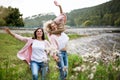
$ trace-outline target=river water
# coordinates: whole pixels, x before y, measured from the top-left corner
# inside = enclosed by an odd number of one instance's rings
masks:
[[[68,46],[68,53],[76,53],[81,55],[81,54],[85,55],[83,54],[90,53],[94,53],[92,52],[97,53],[101,52],[104,53],[109,54],[115,52],[115,51],[120,52],[120,34],[118,33],[102,33],[104,34],[95,35],[84,37],[78,39],[72,40],[69,41]]]
[[[89,36],[78,38],[79,39],[70,40],[68,43],[68,53],[72,53],[70,54],[74,53],[82,55],[82,54],[93,53],[100,53],[98,52],[109,54],[117,51],[118,52],[120,53],[120,28],[81,28],[77,29],[68,29],[67,28],[66,33],[75,33],[81,35],[87,35]],[[24,29],[20,30],[21,29],[17,30],[12,30],[13,32],[18,33],[33,33],[34,29]],[[5,32],[1,29],[0,32],[1,33]]]

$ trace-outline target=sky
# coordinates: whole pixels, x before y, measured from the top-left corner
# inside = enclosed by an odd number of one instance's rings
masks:
[[[0,6],[2,6],[6,7],[10,6],[14,8],[18,8],[21,14],[23,14],[23,18],[39,14],[44,13],[50,13],[52,12],[56,14],[54,15],[59,15],[59,8],[55,6],[53,2],[55,1],[53,0],[0,0]],[[95,6],[109,1],[111,0],[56,0],[60,5],[61,3],[62,8],[64,12],[70,12],[72,10],[77,9],[81,9],[83,8]]]

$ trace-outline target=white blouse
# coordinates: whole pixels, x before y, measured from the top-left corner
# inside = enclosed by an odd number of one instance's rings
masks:
[[[47,55],[45,51],[45,44],[46,46],[45,41],[34,40],[32,44],[32,51],[31,60],[34,61],[38,62],[42,62],[47,60]]]
[[[64,32],[62,33],[61,34],[57,39],[58,45],[59,50],[63,49],[63,47],[64,49],[67,44],[69,39],[69,38]]]

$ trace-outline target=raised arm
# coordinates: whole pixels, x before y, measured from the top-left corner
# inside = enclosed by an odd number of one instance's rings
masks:
[[[61,5],[56,1],[54,1],[54,4],[59,7],[61,15],[63,12]]]
[[[4,28],[7,33],[14,37],[15,37],[15,34],[12,32],[11,32],[9,28]]]
[[[24,42],[27,42],[29,38],[28,37],[24,37],[15,33],[14,33],[8,28],[4,28],[5,31],[12,36],[17,39]]]
[[[54,20],[56,23],[57,24],[65,24],[67,20],[67,16],[66,15],[63,11],[61,5],[57,3],[59,2],[55,1],[54,0],[54,4],[59,7],[60,11],[60,15],[55,18]]]

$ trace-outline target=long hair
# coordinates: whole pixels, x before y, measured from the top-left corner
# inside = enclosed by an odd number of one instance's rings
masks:
[[[37,28],[34,32],[34,37],[31,39],[37,39],[37,37],[36,32],[40,29],[41,29],[43,34],[42,35],[42,40],[45,40],[45,36],[44,32],[42,28]]]
[[[44,27],[43,27],[45,32],[53,34],[59,34],[65,31],[65,27],[64,24],[60,23],[62,24],[57,24],[55,21],[51,20],[48,21],[44,23]],[[57,25],[57,30],[53,31],[51,28],[51,24],[54,23]]]
[[[50,20],[48,21],[43,24],[43,28],[45,32],[49,33],[53,30],[51,30],[51,25],[53,22],[53,20]]]

